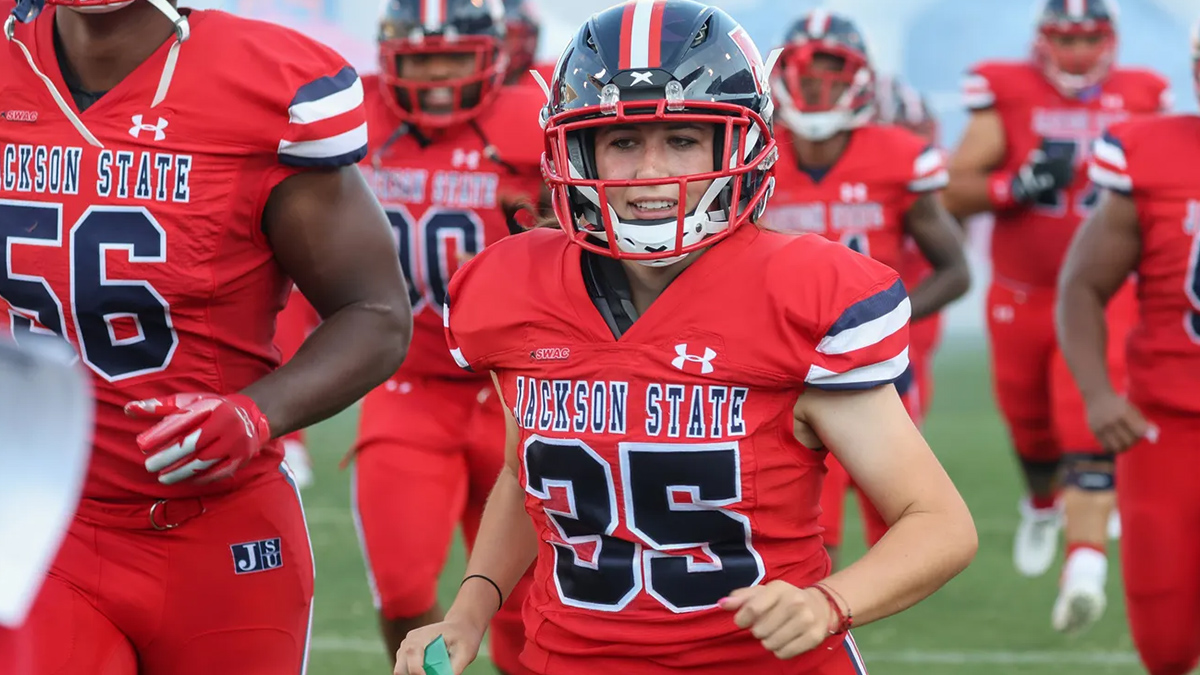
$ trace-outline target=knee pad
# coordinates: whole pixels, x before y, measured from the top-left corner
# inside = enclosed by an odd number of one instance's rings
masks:
[[[1063,485],[1073,487],[1088,492],[1110,491],[1114,489],[1115,483],[1114,469],[1115,465],[1115,456],[1111,453],[1086,453],[1068,452],[1063,455]]]

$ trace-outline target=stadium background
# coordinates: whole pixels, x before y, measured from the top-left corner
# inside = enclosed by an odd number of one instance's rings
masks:
[[[1103,620],[1085,635],[1067,638],[1051,631],[1048,617],[1056,591],[1057,567],[1041,579],[1019,579],[1011,564],[1011,537],[1016,525],[1017,478],[1004,431],[992,402],[982,323],[982,294],[987,284],[985,257],[988,223],[983,218],[970,226],[970,250],[975,273],[973,291],[950,309],[944,345],[937,361],[937,393],[925,434],[970,503],[980,531],[981,550],[973,566],[930,601],[900,617],[855,631],[872,675],[1011,675],[1131,675],[1142,672],[1132,651],[1120,596],[1119,565],[1110,570],[1109,609]],[[811,7],[821,6],[850,14],[864,28],[877,71],[901,76],[928,95],[941,120],[943,144],[954,146],[966,121],[957,88],[964,69],[980,59],[1023,57],[1032,33],[1031,0],[723,0],[719,3],[745,26],[765,53],[782,39],[784,25]],[[348,503],[348,479],[335,468],[354,434],[356,411],[351,410],[313,430],[310,438],[318,483],[305,496],[318,570],[316,613],[309,673],[351,675],[383,674],[389,670],[376,629]],[[1120,0],[1120,57],[1122,64],[1152,67],[1170,78],[1179,111],[1195,111],[1187,40],[1189,27],[1200,13],[1200,0]],[[374,40],[378,3],[373,0],[184,0],[183,5],[220,9],[290,25],[333,45],[364,73],[376,70]],[[552,61],[580,23],[591,13],[613,4],[613,0],[539,1],[543,27],[540,58]],[[443,582],[442,597],[448,602],[461,575],[463,552],[456,544]],[[852,504],[848,532],[852,556],[861,553],[860,532]],[[482,659],[467,672],[476,675],[493,672]]]

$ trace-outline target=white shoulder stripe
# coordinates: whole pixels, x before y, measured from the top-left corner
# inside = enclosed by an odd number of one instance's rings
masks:
[[[985,92],[965,92],[963,100],[965,106],[970,109],[986,108],[992,106],[995,102],[994,94],[989,91]]]
[[[452,348],[450,352],[456,363],[461,368],[470,370],[470,364],[467,362],[459,348]]]
[[[900,377],[909,366],[909,350],[907,346],[900,354],[888,360],[852,369],[843,373],[837,373],[813,364],[806,377],[806,383],[826,387],[837,387],[852,388],[853,385],[892,381]]]
[[[361,79],[356,78],[351,86],[322,98],[293,105],[289,108],[289,123],[305,125],[333,118],[351,111],[363,105],[364,95]]]
[[[817,351],[822,354],[833,355],[847,354],[876,344],[897,332],[908,322],[911,316],[911,302],[906,296],[893,310],[882,316],[831,336],[824,337],[817,346]]]
[[[1093,144],[1093,155],[1098,159],[1118,169],[1125,170],[1128,168],[1125,153],[1121,147],[1108,141],[1102,137],[1095,140]]]
[[[916,178],[921,178],[941,169],[944,164],[942,153],[936,148],[930,147],[923,152],[915,159],[913,170],[913,176]]]
[[[972,73],[965,76],[963,82],[963,87],[965,91],[972,92],[991,92],[990,81],[984,76],[977,73]]]
[[[368,141],[367,125],[365,122],[359,126],[347,132],[323,139],[295,142],[284,140],[280,141],[278,150],[279,154],[308,159],[337,157],[351,153],[367,145]]]
[[[919,179],[911,181],[908,186],[909,192],[927,192],[946,188],[949,183],[949,175],[947,170],[943,168],[935,174]]]
[[[1088,175],[1092,182],[1101,187],[1118,191],[1119,192],[1131,192],[1133,188],[1131,176],[1112,171],[1093,163],[1090,165]]]

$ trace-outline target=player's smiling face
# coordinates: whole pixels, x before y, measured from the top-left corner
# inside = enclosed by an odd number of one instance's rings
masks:
[[[598,178],[604,180],[664,179],[707,173],[714,170],[714,149],[715,127],[710,124],[651,122],[598,128],[595,138],[595,155]],[[660,185],[606,189],[607,201],[622,221],[677,218],[680,194],[677,184],[668,183]],[[713,181],[687,181],[685,213],[691,212]]]

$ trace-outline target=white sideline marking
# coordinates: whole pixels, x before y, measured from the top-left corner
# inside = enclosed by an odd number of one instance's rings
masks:
[[[1129,652],[1043,651],[958,651],[912,650],[892,651],[864,650],[863,656],[868,665],[872,663],[895,663],[949,665],[1016,665],[1020,664],[1059,665],[1134,665],[1138,663],[1136,654]],[[311,645],[312,651],[339,653],[382,653],[384,648],[381,640],[327,635],[318,635],[313,638]],[[486,643],[481,649],[480,656],[487,657]]]

